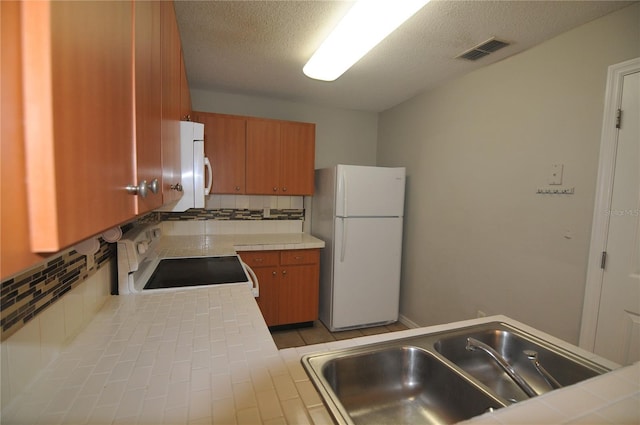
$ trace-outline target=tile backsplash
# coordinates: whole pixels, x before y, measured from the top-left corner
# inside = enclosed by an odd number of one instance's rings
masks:
[[[304,196],[272,196],[250,195],[219,195],[216,194],[205,197],[205,205],[206,209],[225,209],[229,208],[238,209],[261,209],[265,208],[278,209],[302,209],[304,202]]]
[[[296,196],[209,195],[206,199],[206,209],[191,209],[181,213],[163,212],[153,212],[138,218],[133,222],[122,226],[124,233],[137,223],[162,221],[165,234],[184,233],[185,230],[203,233],[290,233],[301,232],[305,224],[305,197]],[[116,243],[111,244],[101,241],[100,249],[94,256],[94,266],[87,267],[86,257],[72,249],[64,251],[31,268],[5,280],[0,283],[0,324],[1,328],[0,341],[4,341],[30,321],[102,268],[109,266],[111,260],[116,258]],[[270,213],[265,217],[265,207]]]
[[[94,254],[94,266],[88,268],[86,257],[72,249],[65,252],[0,283],[0,312],[1,340],[3,341],[44,310],[64,296],[67,292],[79,285],[101,268],[108,265],[110,259],[115,256],[116,245],[102,241],[99,251]]]
[[[304,220],[304,209],[270,209],[265,207],[265,209],[238,209],[230,208],[208,209],[190,209],[184,212],[161,212],[157,213],[160,221],[189,220]],[[265,216],[265,210],[269,212]]]

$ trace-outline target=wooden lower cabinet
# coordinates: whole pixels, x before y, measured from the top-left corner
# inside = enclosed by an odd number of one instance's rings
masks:
[[[239,253],[243,261],[253,269],[260,283],[260,295],[257,301],[259,307],[268,326],[273,326],[313,321],[318,319],[319,283],[319,249],[298,250],[266,251],[248,251]]]

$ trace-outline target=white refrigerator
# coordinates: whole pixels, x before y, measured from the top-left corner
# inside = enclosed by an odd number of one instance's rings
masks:
[[[320,297],[319,312],[320,320],[332,331],[344,330],[388,324],[398,320],[405,182],[405,167],[396,168],[344,165],[338,165],[334,167],[316,170],[315,179],[316,188],[312,202],[312,233],[325,241],[325,249],[321,250],[320,275]]]

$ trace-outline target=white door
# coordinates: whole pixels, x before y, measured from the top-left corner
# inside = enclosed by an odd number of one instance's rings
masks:
[[[640,359],[640,166],[640,72],[624,76],[622,96],[620,108],[622,112],[620,128],[618,134],[610,209],[607,213],[609,219],[606,243],[606,254],[596,331],[594,352],[602,356],[621,364],[629,364]]]
[[[374,323],[398,321],[402,234],[402,218],[335,218],[336,233],[334,255],[334,267],[331,321],[331,330]]]
[[[384,167],[337,165],[336,217],[360,217],[364,216],[377,217],[384,217],[403,216],[405,184],[405,167]]]

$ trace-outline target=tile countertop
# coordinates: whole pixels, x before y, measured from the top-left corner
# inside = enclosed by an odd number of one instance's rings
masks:
[[[25,392],[2,412],[2,424],[267,424],[331,424],[332,420],[300,363],[303,354],[347,347],[498,320],[542,336],[546,335],[503,315],[304,347],[277,350],[248,287],[241,285],[221,285],[211,287],[111,297],[87,326]],[[640,364],[635,364],[519,404],[477,417],[467,422],[476,424],[553,423],[636,423],[640,421]],[[555,344],[572,347],[554,337],[546,336]],[[578,354],[597,360],[593,354],[577,349]]]

